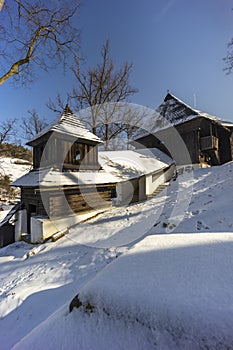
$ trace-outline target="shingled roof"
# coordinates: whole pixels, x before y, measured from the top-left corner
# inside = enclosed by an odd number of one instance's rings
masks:
[[[222,125],[224,127],[233,127],[233,123],[224,121],[217,117],[193,108],[175,96],[170,93],[168,93],[165,98],[162,104],[156,109],[155,114],[153,120],[153,124],[150,132],[143,130],[139,131],[135,134],[134,141],[140,138],[167,128],[178,125],[191,120],[201,117],[209,119],[217,123]]]
[[[50,124],[47,126],[32,139],[26,145],[33,146],[36,140],[37,140],[46,134],[52,132],[60,133],[66,135],[74,137],[78,139],[84,140],[88,140],[92,141],[96,143],[101,143],[102,141],[95,135],[87,129],[81,121],[77,119],[77,118],[72,112],[68,105],[67,104],[62,114]]]
[[[167,121],[168,121],[173,125],[175,125],[180,124],[192,119],[199,117],[203,117],[216,121],[220,122],[220,119],[207,113],[198,110],[191,107],[181,100],[179,99],[175,96],[170,93],[168,93],[165,98],[163,103],[156,109],[156,111],[160,116],[165,117]]]
[[[114,151],[109,151],[99,152],[99,162],[101,166],[101,170],[95,171],[91,171],[67,172],[62,172],[49,168],[45,168],[34,170],[24,175],[12,183],[11,186],[22,187],[39,187],[37,186],[50,187],[67,186],[107,184],[114,184],[138,178],[142,175],[146,175],[160,171],[175,163],[174,161],[168,156],[156,148],[145,148],[147,149]]]

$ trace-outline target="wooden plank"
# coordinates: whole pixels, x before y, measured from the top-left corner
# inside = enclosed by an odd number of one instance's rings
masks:
[[[53,242],[54,242],[63,237],[68,233],[68,229],[65,229],[56,233],[51,237],[52,241]]]
[[[100,192],[101,191],[95,192],[93,188],[83,194],[81,193],[75,193],[70,190],[65,191],[65,197],[57,195],[55,196],[50,196],[50,212],[52,216],[57,216],[67,214],[63,211],[65,210],[69,211],[70,210],[74,211],[75,213],[82,212],[86,210],[90,210],[94,207],[95,208],[101,208],[108,205],[111,199],[112,190],[110,189]],[[68,210],[67,206],[67,202],[70,207]],[[101,198],[104,202],[104,203],[100,200]]]

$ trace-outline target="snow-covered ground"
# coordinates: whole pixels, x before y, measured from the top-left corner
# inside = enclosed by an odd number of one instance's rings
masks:
[[[88,329],[95,328],[94,335],[95,340],[87,338],[85,348],[94,349],[97,342],[97,349],[178,349],[228,349],[233,348],[233,334],[232,330],[233,318],[233,274],[232,270],[233,262],[233,234],[201,233],[197,234],[171,234],[156,236],[149,236],[136,245],[128,252],[112,263],[80,290],[79,299],[83,305],[74,311],[76,315],[77,331],[85,313],[89,315]],[[108,327],[108,319],[113,323],[111,328],[118,329],[118,336],[109,337],[109,342],[107,346],[104,339],[98,336],[102,331],[103,326]],[[135,326],[141,330],[139,334],[133,330]],[[76,343],[79,343],[80,335],[76,336]],[[99,326],[98,320],[102,320],[102,324]],[[134,337],[133,342],[129,337]],[[34,339],[32,345],[36,344]]]
[[[22,176],[28,172],[31,168],[31,166],[29,162],[20,159],[8,157],[0,157],[0,175],[5,175],[9,176],[12,182],[16,180],[18,178]]]
[[[17,178],[22,176],[28,172],[31,168],[31,167],[30,163],[21,159],[14,158],[8,157],[0,157],[0,177],[7,176],[8,176],[11,182],[15,181]],[[10,201],[6,200],[6,195],[1,193],[1,190],[0,193],[0,209],[1,207],[0,216],[0,222],[4,219],[12,207],[6,204]]]
[[[222,166],[206,169],[199,169],[180,177],[158,195],[145,202],[108,211],[89,221],[72,229],[69,234],[57,242],[34,246],[22,242],[0,249],[0,349],[90,349],[95,350],[110,349],[197,349],[201,348],[220,349],[233,349],[232,329],[233,319],[233,299],[232,295],[233,281],[233,221],[232,208],[233,162]],[[80,300],[94,307],[93,312],[86,312],[84,306],[69,313],[69,303],[77,293],[80,293]]]

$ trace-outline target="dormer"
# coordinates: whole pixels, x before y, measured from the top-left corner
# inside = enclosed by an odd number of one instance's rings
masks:
[[[98,170],[100,167],[98,163],[98,144],[103,142],[95,135],[88,130],[77,118],[72,112],[67,104],[64,110],[60,117],[55,120],[49,125],[46,127],[31,140],[26,144],[33,147],[33,168],[36,169],[47,167],[57,168],[63,171],[72,170],[70,171],[87,170]]]

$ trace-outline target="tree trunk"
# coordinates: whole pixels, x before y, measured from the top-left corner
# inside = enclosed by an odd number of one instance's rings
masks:
[[[105,140],[105,150],[108,151],[109,149],[109,125],[107,122],[105,125],[105,138],[104,136]]]

